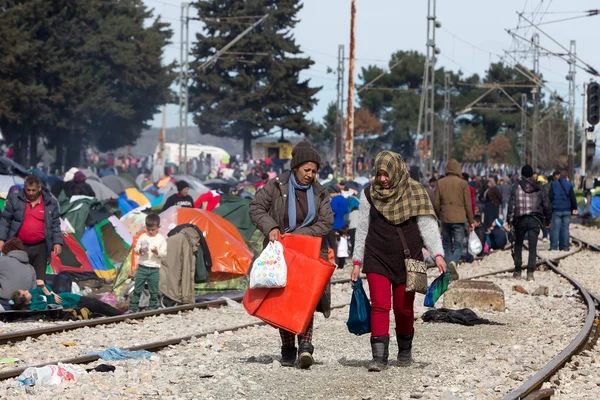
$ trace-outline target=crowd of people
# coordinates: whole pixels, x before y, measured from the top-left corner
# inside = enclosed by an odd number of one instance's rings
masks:
[[[436,171],[422,180],[397,152],[382,151],[372,160],[360,159],[357,163],[363,171],[372,171],[372,177],[364,183],[333,179],[333,169],[306,140],[294,146],[288,170],[282,173],[282,163],[261,161],[241,167],[236,157],[227,165],[255,190],[250,196],[249,217],[264,236],[264,245],[291,233],[322,238],[321,257],[333,261],[340,270],[349,266],[351,279],[356,281],[363,272],[369,284],[372,359],[367,369],[381,372],[388,364],[390,344],[390,310],[394,311],[398,366],[411,364],[414,333],[414,292],[407,291],[406,259],[429,260],[443,273],[449,272],[452,281],[459,279],[457,265],[497,249],[504,249],[510,241],[514,242],[514,278],[521,279],[523,241],[529,239],[528,280],[533,280],[539,233],[544,243],[549,235],[551,252],[569,250],[569,222],[577,212],[574,188],[563,169],[545,178],[525,164],[518,173],[502,176],[498,172],[486,177],[466,174],[456,160],[448,160],[443,176]],[[71,307],[83,307],[105,315],[117,315],[121,312],[97,300],[64,292],[55,293],[46,281],[46,267],[53,253],[59,256],[63,245],[58,204],[35,175],[25,178],[25,185],[9,195],[0,220],[0,249],[6,257],[0,257],[0,273],[13,273],[19,277],[14,287],[0,287],[0,297],[10,297],[15,308],[41,309],[53,304]],[[166,240],[159,232],[160,216],[150,213],[145,219],[146,231],[138,240],[134,252],[140,257],[129,312],[138,312],[141,292],[146,284],[150,293],[149,309],[158,308],[158,284],[161,261],[166,255]],[[299,335],[280,329],[282,365],[309,368],[314,362],[313,329],[315,320],[311,320],[306,331]],[[189,193],[189,183],[179,179],[176,183],[177,192],[165,200],[163,211],[173,207],[203,207],[209,211],[218,205],[221,192],[213,190],[195,199]],[[76,172],[71,183],[61,188],[73,195],[94,195],[82,172]],[[483,248],[476,254],[470,254],[466,240],[472,232],[479,238]],[[329,295],[325,292],[316,310],[328,317],[331,305]],[[154,184],[169,174],[157,178],[144,166],[137,178]],[[187,172],[203,175],[206,159]]]

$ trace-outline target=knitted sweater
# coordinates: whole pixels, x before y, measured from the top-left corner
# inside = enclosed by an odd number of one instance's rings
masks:
[[[433,255],[439,254],[443,256],[444,252],[440,236],[437,220],[433,215],[417,216],[417,223],[419,228],[420,234],[426,249]],[[365,246],[366,239],[370,223],[370,210],[371,206],[363,192],[360,198],[360,202],[358,224],[356,231],[353,255],[353,259],[362,263],[364,258]],[[395,235],[395,232],[390,232],[390,236]]]

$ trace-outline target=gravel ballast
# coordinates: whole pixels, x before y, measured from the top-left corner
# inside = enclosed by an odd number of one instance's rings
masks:
[[[0,383],[0,397],[103,399],[107,398],[216,399],[285,399],[289,398],[384,399],[441,399],[470,398],[497,399],[517,387],[563,349],[581,329],[586,311],[571,285],[551,272],[539,271],[534,282],[514,281],[509,274],[485,278],[501,287],[505,292],[506,312],[475,311],[479,316],[505,325],[481,325],[470,327],[451,324],[430,324],[417,320],[413,355],[416,362],[409,368],[391,367],[381,373],[368,373],[365,367],[371,357],[368,335],[358,337],[348,333],[346,325],[349,307],[334,310],[328,320],[316,313],[314,339],[316,364],[308,371],[279,366],[279,336],[276,330],[267,326],[246,329],[233,333],[223,332],[160,351],[152,359],[111,362],[98,361],[117,366],[115,373],[93,373],[82,376],[78,382],[62,384],[55,388],[37,387],[28,390],[34,394],[28,397],[25,389],[10,381]],[[154,317],[132,323],[73,331],[3,347],[0,357],[16,357],[32,363],[79,355],[113,346],[121,347],[180,336],[194,332],[211,331],[254,321],[239,305],[167,316]],[[485,258],[481,267],[459,266],[459,274],[475,268],[477,276],[484,269],[503,269],[512,264],[509,251],[502,251]],[[332,286],[333,304],[349,303],[351,295],[350,284]],[[540,286],[548,286],[548,296],[534,296],[513,291],[513,285],[519,285],[530,294]],[[414,303],[417,317],[426,311],[421,294]],[[389,357],[394,360],[397,347],[393,337]],[[75,341],[77,346],[67,347],[61,345],[61,341]],[[335,274],[342,278],[350,274],[350,268]],[[430,270],[431,277],[437,275],[436,270]]]
[[[553,398],[562,399],[600,399],[600,347],[592,335],[592,347],[575,356],[544,385],[545,388],[552,388],[556,391]],[[600,260],[600,252],[585,250],[560,262],[558,267],[576,280],[587,289],[596,295],[600,294],[600,280],[598,279],[597,266]],[[580,234],[582,240],[592,240],[589,236],[585,238]]]

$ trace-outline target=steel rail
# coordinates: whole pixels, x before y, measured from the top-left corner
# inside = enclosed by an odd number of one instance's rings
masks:
[[[87,364],[96,361],[100,359],[99,355],[93,354],[87,354],[87,355],[42,363],[8,370],[4,371],[0,371],[0,381],[17,377],[28,367],[34,367],[38,368],[50,365],[55,365],[59,363],[70,364]],[[159,341],[142,344],[125,348],[125,350],[135,351],[144,350],[151,352],[156,352],[166,347],[180,344],[184,342],[214,334],[215,328],[209,331],[205,331],[192,334],[163,341]],[[259,321],[255,322],[217,330],[220,332],[233,332],[248,328],[267,325],[265,321]],[[349,303],[330,307],[333,309],[345,308]]]
[[[0,345],[9,343],[13,343],[26,340],[28,337],[34,338],[39,336],[64,332],[79,329],[85,327],[93,327],[97,326],[123,322],[128,320],[143,319],[152,316],[174,314],[181,312],[197,309],[202,309],[226,305],[227,301],[223,299],[212,300],[196,303],[170,307],[154,310],[121,315],[112,317],[103,317],[94,319],[63,324],[59,324],[47,327],[9,332],[0,334]],[[332,280],[330,284],[342,284],[351,282],[349,278]],[[229,299],[240,303],[244,297],[240,295],[229,298]]]
[[[591,333],[596,315],[596,305],[587,290],[582,286],[573,278],[557,268],[550,260],[544,258],[544,262],[554,272],[568,280],[572,285],[576,287],[582,296],[588,308],[586,319],[584,325],[580,331],[564,350],[563,350],[541,369],[520,386],[504,397],[504,400],[513,400],[522,399],[537,390],[571,359],[572,356],[578,353],[586,344]]]

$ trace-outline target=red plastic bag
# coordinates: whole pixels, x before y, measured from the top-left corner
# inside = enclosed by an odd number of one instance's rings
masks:
[[[305,253],[297,250],[304,244],[308,246],[307,253],[314,255],[314,240],[305,241],[304,238],[317,239],[320,243],[320,239],[299,235],[285,235],[282,239],[285,260],[288,268],[287,284],[285,288],[267,289],[268,288],[248,289],[243,300],[243,305],[249,314],[257,317],[271,325],[298,334],[303,334],[306,330],[322,295],[334,272],[335,265],[319,257],[309,256]],[[320,245],[318,254],[320,254]]]

